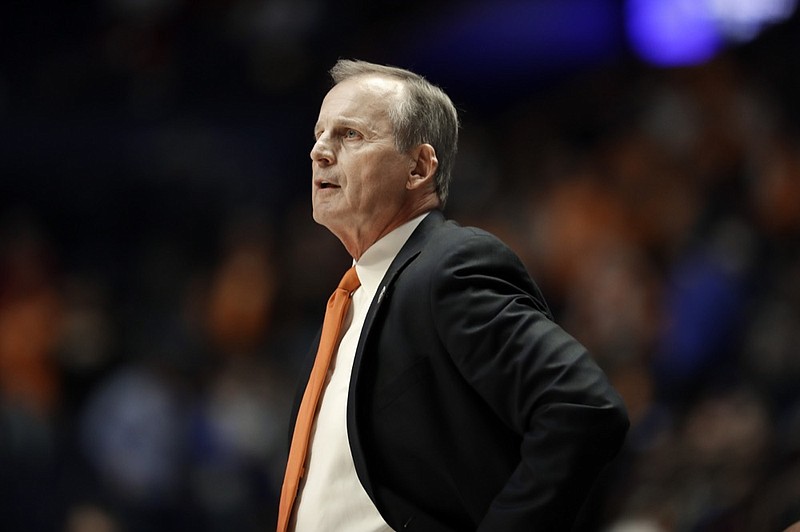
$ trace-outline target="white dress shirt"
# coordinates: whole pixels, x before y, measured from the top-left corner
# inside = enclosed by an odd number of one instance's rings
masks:
[[[301,483],[294,514],[294,530],[301,532],[345,531],[350,532],[382,532],[391,531],[364,489],[356,473],[347,433],[346,413],[349,387],[356,350],[367,312],[391,263],[414,230],[427,214],[423,214],[392,231],[370,247],[355,264],[361,285],[354,293],[343,327],[343,335],[337,351],[334,355],[320,402],[319,411],[312,427],[306,474]]]

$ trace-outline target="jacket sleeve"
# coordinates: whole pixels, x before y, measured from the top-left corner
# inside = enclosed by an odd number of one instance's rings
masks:
[[[520,459],[515,471],[493,501],[479,528],[483,531],[569,530],[600,471],[618,452],[628,427],[627,414],[620,398],[583,346],[554,322],[540,293],[516,255],[498,240],[477,230],[473,236],[448,252],[442,252],[439,269],[432,274],[430,297],[437,334],[464,378],[504,422],[521,436]]]

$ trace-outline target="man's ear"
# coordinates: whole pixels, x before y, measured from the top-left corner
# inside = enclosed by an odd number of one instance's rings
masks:
[[[410,163],[410,171],[407,183],[407,189],[415,189],[428,183],[433,184],[433,177],[438,167],[438,160],[436,156],[435,149],[431,145],[426,143],[418,146],[412,153],[412,159]]]

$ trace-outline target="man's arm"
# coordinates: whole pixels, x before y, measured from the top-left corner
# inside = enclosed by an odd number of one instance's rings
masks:
[[[521,435],[520,461],[515,471],[493,502],[479,529],[489,531],[569,530],[600,471],[619,450],[628,427],[627,414],[620,398],[582,345],[552,321],[545,302],[520,261],[508,248],[493,237],[478,231],[473,237],[442,258],[442,267],[432,280],[431,300],[439,336],[464,377],[505,423]]]

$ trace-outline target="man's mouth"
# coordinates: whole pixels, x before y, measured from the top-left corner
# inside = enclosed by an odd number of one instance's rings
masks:
[[[341,188],[336,184],[328,181],[322,180],[318,182],[318,186],[320,189],[337,188]]]

